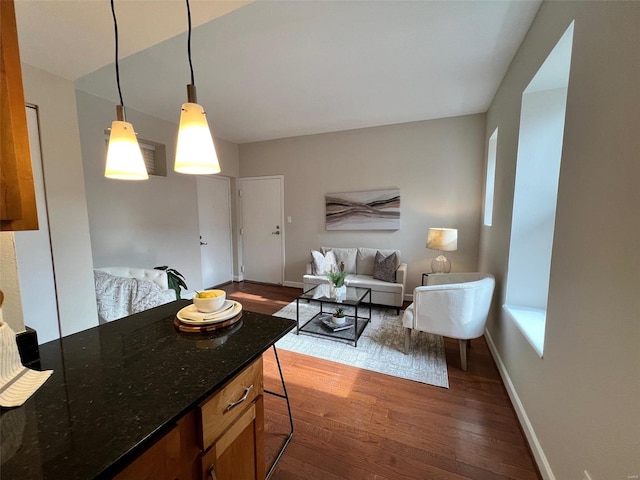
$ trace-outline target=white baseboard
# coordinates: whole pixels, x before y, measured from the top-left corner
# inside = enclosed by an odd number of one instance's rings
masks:
[[[236,275],[233,276],[233,281],[236,282],[242,282],[244,280],[243,275],[234,276]]]
[[[544,480],[555,480],[555,477],[548,462],[522,403],[514,386],[511,380],[505,365],[500,356],[489,332],[485,330],[485,336],[490,351],[496,364],[508,394],[518,417],[521,426],[526,436],[535,459],[537,465]]]

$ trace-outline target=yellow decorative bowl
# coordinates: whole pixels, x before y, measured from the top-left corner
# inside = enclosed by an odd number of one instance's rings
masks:
[[[193,298],[193,302],[196,308],[199,312],[206,313],[214,312],[222,308],[226,298],[226,292],[223,290],[213,289],[215,290],[205,290],[197,293]]]

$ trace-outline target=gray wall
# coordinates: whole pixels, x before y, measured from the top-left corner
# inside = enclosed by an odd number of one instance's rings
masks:
[[[586,468],[594,480],[623,479],[640,474],[640,299],[639,290],[640,256],[637,239],[640,234],[640,190],[638,181],[640,177],[640,2],[545,2],[512,64],[488,112],[486,138],[499,126],[494,217],[493,227],[481,227],[481,266],[497,276],[498,286],[488,331],[505,381],[543,472],[544,478],[581,479]],[[552,48],[574,18],[575,29],[550,279],[544,357],[540,359],[517,328],[501,310],[504,297],[516,161],[521,94]]]
[[[167,155],[167,177],[152,176],[146,181],[121,181],[104,178],[105,152],[105,131],[115,119],[115,105],[107,101],[83,92],[76,91],[80,129],[93,257],[95,267],[123,265],[150,268],[160,265],[167,265],[178,270],[185,276],[190,289],[202,288],[196,177],[175,173],[172,168],[178,127],[177,123],[167,122],[133,110],[127,110],[127,120],[132,123],[140,138],[165,144]],[[239,170],[237,145],[216,138],[216,146],[223,175],[236,177]],[[179,104],[176,102],[176,114],[179,118]]]
[[[240,172],[242,177],[284,174],[285,216],[292,216],[292,224],[285,224],[286,252],[285,282],[301,283],[310,250],[325,246],[392,248],[401,250],[402,260],[408,264],[408,295],[421,282],[421,273],[430,271],[430,260],[438,254],[425,248],[428,227],[458,227],[458,250],[447,255],[452,262],[454,271],[475,271],[478,267],[478,259],[485,114],[451,118],[291,138],[240,145]],[[326,231],[324,223],[324,197],[326,193],[378,189],[398,186],[401,196],[401,228],[397,231]]]
[[[26,102],[38,106],[44,180],[46,192],[53,260],[62,335],[67,335],[98,325],[92,268],[91,249],[82,167],[82,163],[74,87],[71,81],[50,74],[42,70],[23,64],[23,79]]]

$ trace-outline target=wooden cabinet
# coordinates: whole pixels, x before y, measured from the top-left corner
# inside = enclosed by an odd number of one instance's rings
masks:
[[[264,423],[262,358],[260,358],[242,372],[221,390],[199,406],[201,431],[200,440],[203,451],[201,466],[202,480],[234,480],[265,479],[264,440]]]
[[[0,0],[0,7],[0,210],[0,227],[2,231],[37,230],[38,224],[35,193],[31,161],[19,49],[13,0]]]
[[[178,421],[175,426],[117,476],[116,480],[244,480],[265,479],[264,437],[264,419],[262,358],[259,358],[218,391]]]
[[[176,425],[163,437],[138,458],[126,469],[115,478],[119,480],[165,480],[186,479],[190,477],[183,477],[181,469],[181,458],[180,431]]]
[[[194,480],[199,478],[199,463],[200,451],[197,440],[197,416],[195,411],[191,411],[177,422],[167,433],[115,477],[115,480]]]
[[[245,408],[242,414],[215,442],[202,456],[201,467],[203,480],[234,480],[263,479],[265,475],[264,442],[263,396],[259,396],[255,401]]]

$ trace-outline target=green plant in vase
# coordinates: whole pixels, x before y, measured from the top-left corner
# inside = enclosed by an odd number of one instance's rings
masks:
[[[337,272],[331,272],[327,273],[327,276],[331,282],[331,283],[334,287],[339,288],[343,286],[344,285],[344,281],[348,274],[348,272],[344,271],[341,271]]]
[[[344,283],[346,277],[349,273],[342,269],[339,271],[334,271],[327,273],[327,276],[331,282],[330,287],[330,292],[329,296],[332,298],[335,298],[338,303],[342,303],[345,298],[346,294],[346,287]]]
[[[332,316],[332,319],[333,323],[338,324],[344,324],[346,320],[346,313],[343,307],[337,307]]]

